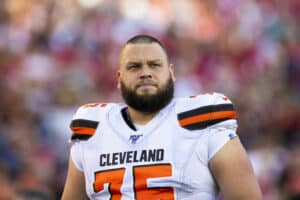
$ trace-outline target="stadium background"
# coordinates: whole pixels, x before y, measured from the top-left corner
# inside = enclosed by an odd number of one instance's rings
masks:
[[[214,91],[224,93],[233,101],[239,114],[239,135],[249,154],[266,200],[283,200],[300,199],[294,195],[300,194],[300,100],[300,2],[295,0],[212,0],[113,0],[0,0],[0,191],[0,199],[31,199],[35,195],[40,195],[40,199],[59,199],[66,175],[70,133],[69,122],[77,107],[88,102],[98,102],[121,101],[116,85],[116,72],[118,65],[118,54],[123,43],[132,36],[139,33],[146,33],[158,37],[165,45],[176,70],[176,96],[192,95]]]

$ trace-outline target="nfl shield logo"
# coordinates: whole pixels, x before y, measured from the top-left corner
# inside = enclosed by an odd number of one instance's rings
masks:
[[[143,135],[141,134],[139,135],[131,135],[129,139],[130,141],[131,139],[131,144],[136,144],[137,140]]]

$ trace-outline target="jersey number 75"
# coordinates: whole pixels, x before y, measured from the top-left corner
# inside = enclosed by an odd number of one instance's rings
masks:
[[[147,187],[147,178],[156,178],[172,176],[172,166],[169,164],[158,164],[154,165],[133,166],[133,181],[134,199],[139,200],[146,200],[144,199],[151,200],[174,200],[174,191],[172,187],[168,187],[150,188]],[[115,169],[95,172],[95,181],[93,185],[94,189],[94,192],[101,192],[104,188],[104,184],[108,184],[108,190],[111,196],[110,200],[121,200],[122,195],[121,193],[121,189],[125,173],[125,168],[119,168]]]

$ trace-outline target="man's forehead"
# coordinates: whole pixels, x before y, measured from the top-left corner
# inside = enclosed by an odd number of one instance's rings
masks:
[[[167,59],[166,58],[166,54],[160,45],[155,43],[149,43],[145,44],[127,44],[123,49],[121,53],[121,58],[120,58],[122,62],[134,61],[138,61],[142,59],[161,60]]]

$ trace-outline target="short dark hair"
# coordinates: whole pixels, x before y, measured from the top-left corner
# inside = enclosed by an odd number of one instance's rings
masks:
[[[126,43],[126,45],[129,44],[144,44],[157,43],[160,47],[161,45],[161,47],[166,54],[167,56],[167,52],[165,48],[161,42],[157,39],[154,37],[149,35],[141,34],[142,35],[137,35],[129,39]]]
[[[127,44],[142,44],[157,43],[164,48],[162,44],[159,40],[152,36],[148,35],[141,34],[143,35],[137,35],[129,39],[126,43]]]

